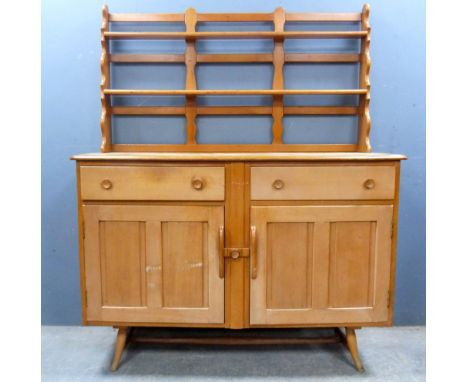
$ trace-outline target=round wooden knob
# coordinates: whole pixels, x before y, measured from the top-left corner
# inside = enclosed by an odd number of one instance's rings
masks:
[[[191,182],[192,186],[195,190],[202,190],[204,187],[204,183],[203,179],[198,177],[194,177]]]
[[[108,179],[106,179],[101,182],[101,187],[106,190],[110,190],[113,186],[112,182]]]
[[[280,190],[284,188],[284,182],[282,180],[278,179],[274,181],[272,185],[273,189],[278,190]]]
[[[375,187],[375,181],[372,179],[367,179],[364,183],[364,188],[368,189],[369,190],[374,189]]]
[[[232,251],[231,253],[231,257],[232,259],[236,259],[240,257],[240,255],[239,251]]]

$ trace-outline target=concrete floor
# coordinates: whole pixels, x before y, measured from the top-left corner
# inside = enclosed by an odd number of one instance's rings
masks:
[[[425,381],[425,327],[368,328],[357,331],[361,357],[366,371],[362,374],[355,371],[348,353],[341,345],[325,345],[240,347],[173,346],[130,344],[123,355],[121,366],[117,372],[111,374],[109,367],[113,352],[116,331],[112,328],[98,327],[75,327],[43,326],[42,331],[42,380],[47,381],[207,381],[231,380],[290,381],[346,381],[350,380],[381,381]],[[300,333],[309,335],[314,331],[300,330]],[[168,335],[171,330],[163,330],[161,335]]]

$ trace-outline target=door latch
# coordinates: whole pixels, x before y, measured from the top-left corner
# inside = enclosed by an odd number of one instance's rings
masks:
[[[249,252],[250,252],[249,248],[225,248],[224,251],[224,257],[234,259],[234,260],[243,257],[243,258],[248,257],[249,257]]]

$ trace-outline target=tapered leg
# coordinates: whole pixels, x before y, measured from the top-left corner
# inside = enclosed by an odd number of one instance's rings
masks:
[[[346,330],[346,344],[353,360],[355,367],[359,372],[363,372],[364,370],[359,355],[358,350],[356,333],[354,328],[351,328],[347,327]]]
[[[111,366],[111,371],[116,371],[119,365],[121,358],[123,352],[127,343],[128,336],[129,332],[129,328],[127,327],[119,327],[116,340],[115,351],[113,359]]]

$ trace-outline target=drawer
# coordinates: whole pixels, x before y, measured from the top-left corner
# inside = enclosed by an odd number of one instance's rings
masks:
[[[251,200],[337,200],[341,199],[348,200],[371,199],[393,199],[395,188],[395,168],[391,166],[321,166],[299,167],[289,166],[285,167],[251,167]]]
[[[192,167],[188,166],[178,167],[161,166],[157,167],[131,166],[81,166],[81,196],[83,200],[224,200],[224,167]]]

